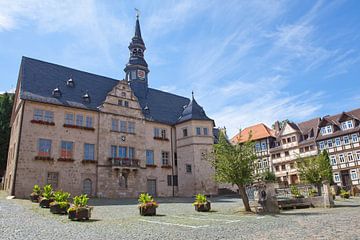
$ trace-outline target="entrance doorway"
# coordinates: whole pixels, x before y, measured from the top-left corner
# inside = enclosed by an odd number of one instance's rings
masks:
[[[298,184],[299,183],[298,178],[298,176],[296,175],[291,175],[290,178],[290,184]]]
[[[341,178],[341,180],[342,186],[346,187],[351,186],[351,182],[349,170],[344,170],[340,172]]]
[[[150,195],[155,196],[156,196],[156,180],[154,179],[148,179],[147,182],[147,191]]]
[[[93,195],[92,194],[92,181],[89,179],[85,179],[83,182],[83,193],[88,195],[89,196]]]

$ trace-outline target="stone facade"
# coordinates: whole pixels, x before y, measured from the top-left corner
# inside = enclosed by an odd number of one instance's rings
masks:
[[[61,189],[75,195],[86,193],[92,196],[115,198],[130,197],[137,197],[139,193],[146,192],[156,196],[192,196],[198,193],[217,195],[217,185],[214,179],[214,170],[203,156],[212,151],[214,140],[213,132],[214,121],[207,117],[204,111],[196,102],[193,95],[192,100],[179,96],[148,88],[148,68],[143,56],[145,48],[141,35],[139,22],[137,18],[135,34],[129,47],[131,51],[129,62],[125,68],[126,80],[115,80],[36,60],[24,58],[20,70],[12,119],[12,128],[5,183],[5,188],[9,193],[18,197],[27,197],[31,192],[34,184],[40,185],[51,184],[57,189]],[[51,83],[58,86],[53,90],[46,85]],[[29,78],[28,71],[34,72],[34,78]],[[63,77],[70,76],[66,81]]]

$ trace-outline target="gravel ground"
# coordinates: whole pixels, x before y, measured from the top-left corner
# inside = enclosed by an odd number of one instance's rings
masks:
[[[117,200],[95,199],[90,202],[94,207],[91,222],[73,222],[67,219],[67,216],[60,216],[51,214],[48,209],[42,209],[30,201],[17,199],[6,200],[4,192],[0,192],[0,239],[116,239],[232,239],[356,239],[360,239],[360,198],[353,198],[349,200],[336,200],[337,207],[332,209],[302,209],[283,211],[280,215],[268,216],[258,216],[254,214],[246,214],[240,211],[241,205],[241,200],[236,198],[211,198],[213,211],[209,213],[197,213],[191,205],[192,199],[185,198],[167,199],[158,199],[160,204],[155,217],[141,217],[138,212],[136,200]]]

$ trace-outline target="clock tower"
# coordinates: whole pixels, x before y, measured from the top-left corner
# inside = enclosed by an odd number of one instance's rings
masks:
[[[144,53],[146,49],[144,42],[142,38],[141,33],[139,19],[139,14],[137,14],[136,18],[135,30],[135,34],[130,43],[128,49],[129,47],[130,55],[129,60],[124,70],[126,74],[126,80],[130,83],[131,87],[142,91],[140,92],[146,92],[148,84],[148,75],[149,71],[147,62],[144,58]]]

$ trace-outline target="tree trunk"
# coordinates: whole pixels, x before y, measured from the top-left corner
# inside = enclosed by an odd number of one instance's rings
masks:
[[[322,191],[321,190],[322,184],[321,183],[317,184],[318,197],[319,196],[321,196],[322,195]]]
[[[245,186],[243,185],[238,185],[239,191],[239,193],[242,199],[245,209],[245,211],[250,212],[251,212],[251,207],[250,209],[249,201],[248,197],[246,193]]]

